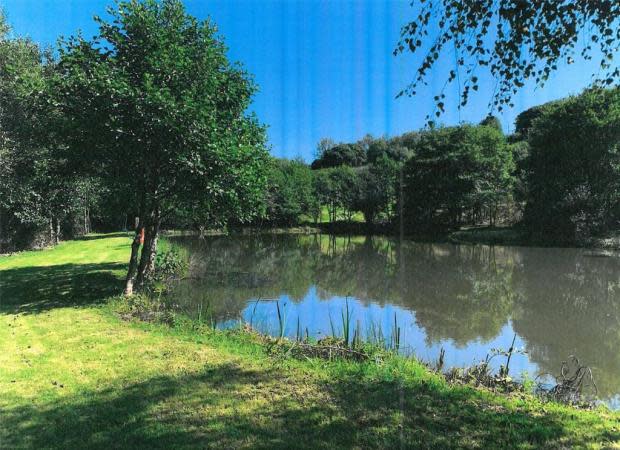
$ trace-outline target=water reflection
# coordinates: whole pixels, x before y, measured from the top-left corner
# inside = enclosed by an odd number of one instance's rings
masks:
[[[593,257],[585,250],[474,246],[404,242],[376,237],[338,237],[323,235],[266,235],[261,236],[212,237],[205,240],[179,238],[180,243],[191,248],[190,278],[177,285],[172,295],[189,315],[207,314],[221,324],[243,317],[269,333],[278,329],[274,301],[279,300],[285,306],[288,334],[296,334],[298,318],[302,329],[316,336],[330,333],[330,320],[337,325],[345,301],[349,301],[355,312],[354,319],[366,333],[378,325],[389,335],[396,314],[406,347],[424,359],[435,359],[441,347],[446,348],[447,362],[452,365],[465,365],[484,358],[492,347],[508,348],[515,332],[518,344],[529,353],[514,360],[514,374],[526,369],[531,375],[559,372],[562,361],[572,354],[593,368],[601,397],[610,399],[620,393],[620,260],[617,255],[609,257]]]

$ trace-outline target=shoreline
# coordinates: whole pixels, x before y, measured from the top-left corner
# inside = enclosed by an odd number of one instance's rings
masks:
[[[607,251],[620,250],[620,233],[593,238],[580,242],[556,242],[545,239],[531,237],[515,227],[485,227],[472,227],[438,233],[404,233],[403,239],[416,242],[437,243],[451,243],[457,245],[472,245],[509,246],[547,248],[566,248]],[[394,239],[399,239],[399,233],[395,232],[392,227],[384,226],[377,226],[370,228],[365,223],[352,223],[343,223],[295,226],[287,227],[243,227],[230,230],[210,230],[203,232],[188,230],[165,230],[162,235],[169,236],[225,236],[246,235],[321,234],[339,236],[381,236]]]
[[[4,388],[0,406],[5,412],[0,428],[0,441],[9,448],[233,448],[259,446],[273,448],[510,448],[577,447],[608,448],[620,440],[620,416],[604,407],[584,410],[552,402],[543,402],[527,392],[515,391],[505,394],[459,382],[452,383],[411,357],[364,358],[361,362],[344,358],[328,360],[310,354],[293,359],[290,346],[279,348],[252,333],[214,330],[176,316],[170,324],[121,319],[113,301],[129,304],[126,298],[113,296],[121,291],[130,243],[127,235],[118,233],[89,239],[67,241],[52,249],[19,254],[0,260],[0,286],[4,294],[0,312],[0,385]]]

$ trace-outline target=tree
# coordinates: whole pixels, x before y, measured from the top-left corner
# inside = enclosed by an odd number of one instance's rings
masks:
[[[350,223],[354,214],[357,209],[356,199],[358,198],[359,182],[358,171],[351,167],[344,165],[330,169],[329,176],[331,180],[332,214],[332,221],[337,221],[337,213],[340,208],[343,211],[344,219]]]
[[[336,167],[314,171],[314,195],[316,199],[318,207],[315,211],[317,220],[320,212],[320,207],[326,206],[330,222],[336,222],[338,219],[338,213],[343,211],[345,220],[350,221],[356,209],[359,189],[358,169],[343,165]]]
[[[396,188],[398,171],[401,164],[391,159],[385,154],[384,154],[372,164],[360,168],[358,172],[358,185],[354,205],[354,209],[362,212],[368,225],[374,224],[377,218],[382,214],[387,218],[391,217],[396,201]]]
[[[515,124],[515,134],[522,139],[527,140],[528,135],[530,130],[533,126],[535,120],[550,111],[563,100],[556,100],[532,107],[522,112],[516,117]]]
[[[620,140],[620,88],[611,90],[593,89],[555,104],[534,121],[529,133],[529,156],[527,162],[527,201],[524,220],[530,231],[541,234],[547,238],[569,241],[590,236],[617,227],[620,219],[620,159],[618,147]]]
[[[481,126],[489,126],[494,128],[503,133],[503,129],[500,121],[497,117],[492,115],[489,115],[483,119],[480,123]]]
[[[336,146],[336,142],[329,138],[322,138],[317,145],[317,147],[315,151],[315,159],[321,159],[325,153],[329,151],[334,147]]]
[[[303,161],[278,159],[272,163],[268,178],[269,192],[267,202],[267,219],[273,223],[283,225],[294,225],[298,223],[301,215],[312,213],[314,204],[313,181],[313,172]]]
[[[0,119],[0,165],[2,169],[2,182],[0,186],[0,241],[4,241],[4,246],[14,249],[57,243],[61,236],[61,229],[82,207],[82,201],[97,195],[88,190],[83,180],[72,173],[66,160],[62,158],[59,152],[63,145],[62,136],[58,126],[58,112],[50,100],[50,82],[55,64],[49,52],[41,50],[35,43],[25,38],[8,38],[8,25],[0,14]]]
[[[587,0],[532,1],[512,0],[503,1],[477,0],[454,1],[449,0],[425,0],[413,3],[417,8],[414,20],[403,26],[395,54],[423,52],[423,57],[410,84],[399,95],[415,95],[419,85],[425,82],[431,69],[446,52],[456,61],[455,68],[447,73],[446,86],[457,81],[462,105],[466,105],[471,92],[478,90],[479,72],[486,69],[498,83],[490,103],[500,112],[507,106],[513,107],[512,96],[530,79],[542,87],[556,69],[561,62],[573,63],[577,52],[583,60],[602,58],[591,68],[597,84],[610,85],[620,81],[620,69],[613,60],[620,41],[620,3],[614,0],[591,1]],[[445,95],[443,91],[435,96],[436,116],[440,116],[444,109]]]
[[[369,163],[373,163],[377,160],[383,156],[388,154],[390,147],[388,140],[383,138],[379,138],[374,140],[368,147],[367,154],[367,159]]]
[[[389,139],[381,138],[375,140],[369,145],[367,153],[367,162],[371,164],[375,163],[384,156],[391,160],[396,161],[403,162],[410,157],[411,153],[409,149],[403,144],[407,141],[401,138]]]
[[[320,158],[313,161],[311,165],[312,169],[319,169],[335,167],[343,165],[354,167],[358,167],[364,165],[366,162],[366,153],[363,146],[360,143],[350,144],[341,143],[334,146],[323,152]]]
[[[407,149],[408,153],[403,161],[411,156],[411,152],[415,147],[419,141],[423,132],[421,131],[410,131],[412,132],[407,132],[399,136],[392,138],[389,142],[401,147]]]
[[[94,171],[107,180],[117,180],[136,197],[139,222],[132,247],[125,292],[131,294],[135,281],[140,287],[153,271],[161,222],[166,215],[180,208],[194,211],[197,217],[211,224],[225,224],[232,220],[244,222],[261,213],[266,177],[265,171],[267,156],[264,127],[245,112],[256,89],[250,78],[239,66],[228,61],[225,46],[211,22],[200,22],[186,13],[180,0],[119,1],[116,8],[108,11],[112,20],[108,23],[97,17],[99,34],[90,41],[79,36],[68,39],[61,48],[57,81],[58,103],[67,118],[65,129],[73,157],[82,161],[84,170]],[[139,262],[140,229],[146,233]]]
[[[511,150],[506,143],[503,133],[493,127],[464,125],[464,126],[441,128],[424,133],[415,150],[415,156],[406,163],[404,169],[405,196],[404,203],[407,221],[415,226],[426,226],[433,225],[456,226],[463,221],[465,214],[469,214],[471,222],[476,223],[485,211],[492,226],[495,221],[499,205],[510,195],[513,180],[512,175],[514,168]]]
[[[321,220],[322,210],[324,206],[328,208],[329,219],[332,219],[331,211],[329,207],[332,203],[333,190],[332,185],[332,181],[329,175],[330,169],[314,170],[312,179],[314,203],[313,202],[312,214],[316,225]]]

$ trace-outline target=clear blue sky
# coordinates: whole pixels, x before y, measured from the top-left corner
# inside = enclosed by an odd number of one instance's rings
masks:
[[[432,97],[443,83],[451,65],[447,60],[436,66],[427,88],[413,98],[394,98],[411,78],[416,61],[412,55],[393,57],[392,52],[398,40],[400,27],[414,15],[409,1],[361,0],[357,1],[279,0],[185,0],[188,11],[199,18],[212,17],[225,38],[231,59],[240,61],[255,77],[260,89],[252,108],[269,128],[268,133],[273,155],[292,158],[299,156],[311,161],[316,142],[324,136],[339,141],[354,141],[367,134],[392,136],[424,127],[426,115],[433,109]],[[6,12],[15,34],[28,36],[43,45],[54,44],[58,35],[70,35],[80,29],[87,38],[97,32],[91,17],[95,14],[105,16],[105,8],[113,0],[0,0],[0,7]],[[591,68],[579,61],[573,65],[561,68],[545,88],[536,90],[527,85],[516,98],[515,108],[500,117],[507,132],[512,129],[515,116],[528,107],[581,91],[590,81]],[[487,113],[493,81],[482,78],[479,94],[472,98],[468,107],[458,112],[453,96],[449,96],[441,122],[449,125],[462,121],[479,122]]]

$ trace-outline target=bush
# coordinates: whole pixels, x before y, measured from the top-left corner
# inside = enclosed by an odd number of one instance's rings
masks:
[[[158,323],[165,323],[171,326],[174,322],[174,314],[171,307],[159,298],[155,298],[146,294],[136,294],[131,296],[121,298],[115,305],[115,311],[125,320],[137,319],[142,321]]]

